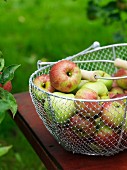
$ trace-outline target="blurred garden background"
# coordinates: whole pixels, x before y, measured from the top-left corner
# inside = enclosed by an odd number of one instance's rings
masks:
[[[13,85],[13,89],[12,93],[17,93],[29,90],[29,77],[37,68],[37,61],[41,59],[44,61],[55,61],[77,53],[90,46],[95,41],[99,41],[102,46],[117,43],[122,43],[127,41],[126,32],[127,4],[127,0],[60,0],[34,0],[30,1],[22,0],[0,0],[0,50],[3,54],[5,59],[5,65],[17,64],[21,64],[21,66],[16,72],[12,83]],[[43,164],[35,153],[32,148],[9,115],[7,115],[0,127],[0,140],[2,144],[13,145],[12,149],[8,153],[8,154],[0,158],[0,170],[44,170],[45,168]]]

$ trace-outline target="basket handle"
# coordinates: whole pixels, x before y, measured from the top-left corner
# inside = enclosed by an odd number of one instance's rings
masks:
[[[114,80],[123,79],[127,78],[127,76],[115,77],[104,77],[100,76],[99,72],[98,71],[94,71],[82,70],[81,68],[81,73],[83,81],[84,80],[93,81],[97,81],[97,79],[111,80]]]
[[[119,68],[127,69],[127,61],[123,60],[119,58],[116,58],[114,62],[114,65]]]
[[[87,52],[92,49],[96,49],[96,48],[100,47],[100,43],[97,41],[95,41],[91,46],[84,50],[74,55],[67,58],[68,59],[72,59],[70,58],[75,57],[79,55],[83,55]],[[38,69],[42,67],[43,66],[53,64],[57,62],[43,62],[40,60],[38,60],[37,65],[37,67]]]

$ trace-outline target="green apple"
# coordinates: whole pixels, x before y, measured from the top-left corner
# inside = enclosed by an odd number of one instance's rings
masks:
[[[96,80],[105,84],[108,90],[110,90],[112,86],[113,82],[113,80],[100,79]],[[107,73],[101,70],[99,70],[97,71],[101,78],[102,77],[110,77],[112,76]]]
[[[116,81],[118,86],[125,90],[127,89],[127,78],[123,78],[121,79],[117,79]],[[118,70],[114,75],[116,77],[120,77],[127,76],[127,70],[122,68]]]
[[[118,133],[116,132],[118,131],[116,131],[110,127],[106,125],[103,126],[102,125],[96,133],[94,137],[94,140],[96,144],[102,148],[107,149],[112,149],[116,147],[119,141],[119,137],[120,137]]]
[[[109,93],[107,88],[105,84],[100,81],[95,81],[97,82],[88,82],[83,85],[82,88],[88,88],[93,90],[97,93],[99,98],[97,99],[101,98],[99,99],[109,99]]]
[[[109,94],[110,98],[113,98],[119,94],[124,94],[124,90],[120,87],[112,87],[110,91],[109,90]]]
[[[78,85],[76,89],[71,93],[76,94],[76,93],[80,88],[81,90],[81,88],[86,82],[90,82],[87,80],[81,80],[81,81]]]
[[[62,123],[60,124],[66,123],[69,119],[70,117],[74,115],[76,111],[75,104],[73,100],[74,96],[75,95],[70,93],[68,94],[60,92],[54,92],[53,94],[56,96],[50,96],[47,98],[46,99],[44,104],[44,108],[50,120],[54,120],[53,119],[58,123]],[[72,98],[72,100],[70,99],[64,99],[67,98]]]
[[[125,108],[125,104],[123,100],[118,100],[116,101],[110,102],[106,102],[103,104],[103,108],[101,117],[104,123],[109,126],[112,127],[116,127],[116,128],[122,125],[123,119],[124,121]]]

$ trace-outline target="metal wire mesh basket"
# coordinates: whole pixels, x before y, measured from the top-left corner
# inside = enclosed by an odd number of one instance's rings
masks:
[[[45,63],[38,61],[38,69],[30,76],[29,83],[29,91],[34,105],[38,114],[42,120],[44,124],[48,130],[61,145],[68,151],[72,151],[73,153],[77,153],[91,155],[104,155],[106,156],[113,155],[127,148],[127,120],[126,116],[127,108],[127,96],[111,99],[91,100],[87,100],[58,96],[52,93],[44,91],[36,86],[33,82],[36,77],[45,74],[49,74],[50,70],[54,63]],[[95,42],[91,47],[75,55],[66,58],[66,60],[70,60],[76,63],[80,69],[89,70],[103,70],[111,75],[118,70],[114,65],[114,61],[117,57],[126,60],[127,58],[127,44],[117,44],[101,47],[99,47],[99,43]],[[104,111],[99,107],[105,104],[105,112],[108,112],[109,117],[104,122],[105,118]],[[84,110],[89,110],[90,107],[93,110],[88,112],[84,114]],[[108,106],[112,104],[112,108]],[[43,64],[49,64],[45,66]]]

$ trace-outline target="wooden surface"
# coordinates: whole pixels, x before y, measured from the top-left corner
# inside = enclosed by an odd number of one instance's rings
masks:
[[[15,117],[15,121],[19,127],[33,147],[48,170],[101,170],[127,170],[127,152],[126,150],[117,154],[116,155],[107,157],[103,156],[89,156],[85,155],[75,154],[72,153],[67,151],[61,147],[53,137],[47,130],[44,125],[42,121],[39,117],[35,110],[35,109],[28,92],[24,92],[24,93],[15,94],[15,97],[17,101],[18,105],[18,112]]]

